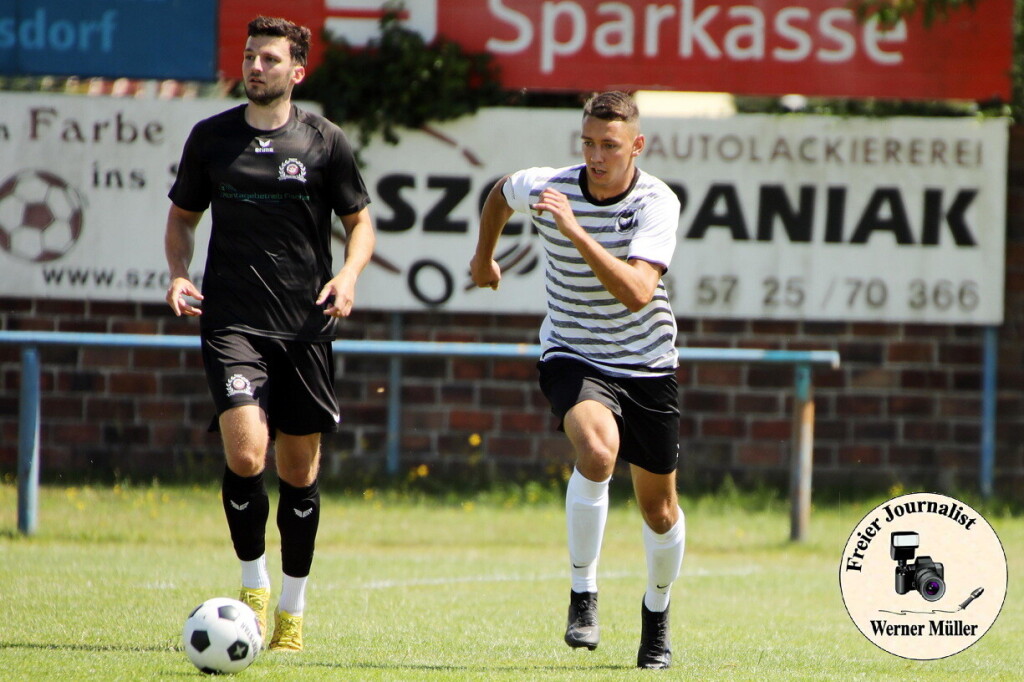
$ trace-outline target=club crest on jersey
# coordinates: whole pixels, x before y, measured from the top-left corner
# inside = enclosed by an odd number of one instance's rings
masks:
[[[240,394],[245,394],[253,397],[253,388],[250,381],[245,377],[239,374],[233,374],[226,383],[226,389],[228,397]]]
[[[615,229],[619,233],[625,233],[633,229],[635,223],[633,211],[632,212],[624,213],[617,216]]]
[[[294,180],[306,183],[306,168],[302,162],[294,158],[290,158],[280,163],[278,180]]]
[[[256,138],[256,144],[254,150],[256,154],[265,153],[274,153],[273,140],[269,139],[265,140],[264,139]]]

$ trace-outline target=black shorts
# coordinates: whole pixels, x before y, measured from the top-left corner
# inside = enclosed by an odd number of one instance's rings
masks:
[[[538,363],[540,387],[550,403],[553,414],[559,418],[558,430],[564,430],[564,417],[573,406],[585,400],[594,400],[606,406],[615,414],[619,429],[620,443],[618,458],[656,474],[667,474],[676,470],[679,456],[679,430],[680,418],[677,381],[674,375],[654,377],[624,378],[609,376],[584,362],[562,357],[557,357]]]
[[[291,435],[304,435],[338,431],[339,410],[334,387],[334,359],[330,343],[283,340],[246,334],[229,330],[202,332],[202,355],[208,383],[218,416],[229,408],[251,404],[259,405],[266,414],[271,435],[278,430]],[[215,417],[210,431],[217,431],[218,421]]]

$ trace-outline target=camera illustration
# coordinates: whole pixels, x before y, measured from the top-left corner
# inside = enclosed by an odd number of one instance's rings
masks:
[[[930,556],[920,556],[914,561],[915,553],[920,544],[919,533],[910,531],[900,531],[891,533],[890,557],[899,563],[895,570],[895,593],[902,595],[916,589],[926,601],[936,601],[942,598],[946,589],[943,565],[932,560]]]

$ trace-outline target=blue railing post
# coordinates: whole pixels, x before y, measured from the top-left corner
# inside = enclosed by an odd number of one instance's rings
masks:
[[[386,470],[389,476],[397,476],[399,469],[400,441],[402,413],[402,403],[401,399],[403,364],[402,358],[398,355],[392,355],[389,361],[389,379],[387,409]],[[403,333],[403,321],[402,314],[398,312],[393,312],[390,317],[390,339],[397,342],[401,340]]]
[[[813,440],[814,408],[811,379],[811,367],[806,364],[796,364],[795,369],[795,388],[792,439],[790,495],[791,499],[791,541],[802,541],[806,538],[810,515],[813,462]]]
[[[981,439],[980,447],[981,451],[979,470],[979,485],[982,498],[989,499],[993,493],[993,485],[995,450],[995,429],[997,406],[997,368],[998,346],[998,328],[993,325],[984,328],[983,345],[982,410]]]
[[[18,491],[18,529],[22,534],[31,535],[36,532],[37,524],[39,465],[40,401],[40,369],[39,350],[34,346],[24,346],[21,353],[22,361],[19,415]]]

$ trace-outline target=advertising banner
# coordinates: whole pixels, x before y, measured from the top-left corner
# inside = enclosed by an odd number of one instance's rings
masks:
[[[678,316],[759,319],[860,320],[995,324],[1002,320],[1006,195],[1007,124],[1005,120],[911,118],[865,119],[801,116],[740,116],[726,120],[649,118],[642,121],[647,144],[638,165],[666,181],[681,199],[678,246],[666,277]],[[184,141],[194,122],[236,104],[229,100],[174,102],[3,93],[0,99],[0,253],[0,296],[162,301],[167,279],[162,243],[170,186]],[[376,143],[362,151],[379,244],[360,282],[356,306],[369,309],[539,313],[544,311],[544,258],[541,241],[524,216],[514,215],[496,249],[505,276],[498,291],[473,288],[468,274],[483,198],[497,179],[527,166],[568,166],[581,160],[579,112],[496,108],[423,131],[402,131],[398,146]],[[209,218],[203,219],[197,237],[193,276],[201,280]],[[335,221],[336,266],[343,257],[343,230]]]
[[[655,89],[724,92],[742,95],[802,94],[807,96],[930,99],[1009,100],[1014,18],[1012,0],[985,0],[973,8],[961,7],[925,27],[921,11],[889,28],[873,20],[859,24],[847,0],[624,0],[598,3],[581,0],[419,0],[407,3],[399,17],[407,29],[419,32],[428,43],[441,35],[469,51],[493,56],[504,88],[566,91]],[[293,20],[310,26],[318,39],[322,29],[358,48],[377,36],[386,0],[296,0],[285,14]],[[222,0],[220,69],[229,77],[239,77],[246,22],[260,12],[280,14],[282,10],[275,0]],[[322,40],[315,40],[310,64],[315,67],[323,52]]]
[[[794,93],[812,96],[914,99],[1009,99],[1013,16],[1013,0],[984,0],[973,10],[963,8],[926,29],[920,14],[887,30],[874,20],[859,25],[847,0],[681,0],[670,1],[628,0],[612,3],[594,3],[581,0],[491,0],[486,3],[460,1],[458,11],[439,12],[438,32],[457,40],[465,49],[494,54],[506,87],[561,90],[648,89],[724,92],[749,95],[780,95]]]
[[[1006,183],[1007,121],[997,120],[914,118],[870,119],[800,116],[739,116],[729,119],[645,118],[641,124],[648,143],[638,165],[667,182],[681,199],[678,244],[667,278],[676,315],[691,317],[906,321],[990,324],[1002,321]],[[423,132],[403,132],[399,146],[375,145],[364,151],[378,232],[378,260],[361,279],[361,302],[374,308],[413,309],[431,305],[459,311],[542,312],[545,305],[542,241],[521,214],[513,217],[496,250],[504,275],[499,291],[475,289],[468,276],[481,204],[494,182],[506,174],[530,166],[564,167],[581,161],[579,112],[548,110],[489,109],[471,118]]]
[[[183,145],[194,123],[238,103],[226,100],[167,101],[42,94],[0,93],[0,157],[5,161],[0,176],[0,292],[4,295],[77,299],[160,301],[169,282],[163,251],[163,233],[170,204],[166,195],[172,184]],[[198,231],[194,275],[202,275],[209,219],[205,216]]]
[[[0,74],[153,79],[212,80],[216,78],[215,32],[218,0],[21,0],[0,0]]]

